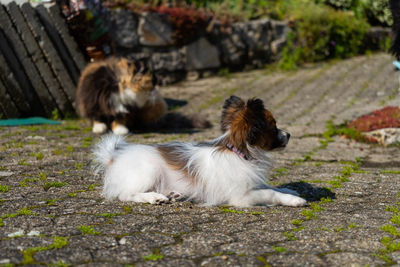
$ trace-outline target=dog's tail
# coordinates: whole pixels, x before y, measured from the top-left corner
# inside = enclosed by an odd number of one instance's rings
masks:
[[[93,162],[92,166],[95,174],[103,173],[108,166],[112,164],[114,158],[120,149],[128,144],[122,136],[111,134],[102,137],[101,141],[96,145],[94,147],[92,151],[94,156]]]

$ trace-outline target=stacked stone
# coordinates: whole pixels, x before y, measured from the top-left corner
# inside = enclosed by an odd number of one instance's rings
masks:
[[[260,67],[275,60],[286,39],[288,28],[285,22],[278,22],[266,19],[231,24],[228,30],[217,22],[208,33],[206,30],[199,32],[196,40],[183,46],[177,46],[173,37],[174,31],[173,26],[169,23],[167,15],[153,12],[146,12],[139,15],[123,9],[111,10],[112,23],[117,55],[146,61],[151,67],[162,84],[171,83],[186,77],[198,78],[204,73],[221,68],[239,69]]]

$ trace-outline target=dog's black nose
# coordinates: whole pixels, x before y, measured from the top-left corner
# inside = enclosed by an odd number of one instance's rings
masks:
[[[291,135],[289,135],[291,134],[287,132],[287,139],[289,140]]]

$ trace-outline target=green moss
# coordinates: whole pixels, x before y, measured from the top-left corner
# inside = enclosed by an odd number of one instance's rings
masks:
[[[300,214],[304,216],[305,218],[305,220],[310,220],[316,218],[315,211],[311,209],[306,209],[302,210]]]
[[[55,198],[56,199],[46,199],[45,201],[47,205],[52,205],[57,201],[59,200]]]
[[[359,227],[356,223],[352,223],[348,225],[348,229],[353,229]]]
[[[334,201],[330,198],[329,197],[325,198],[324,197],[320,199],[320,202],[321,204],[330,203]]]
[[[80,230],[82,234],[95,235],[99,235],[100,233],[99,231],[95,231],[93,227],[85,225],[81,226],[78,226],[79,231]]]
[[[94,191],[97,186],[100,186],[97,184],[91,184],[87,186],[89,191]]]
[[[69,152],[73,152],[74,150],[74,146],[70,145],[66,147],[66,150]]]
[[[122,215],[122,213],[102,213],[104,214],[99,214],[99,216],[110,218],[117,216]]]
[[[147,255],[142,256],[142,259],[146,261],[156,261],[160,260],[164,258],[164,256],[158,252],[154,253],[151,253]]]
[[[303,222],[302,220],[294,219],[291,221],[291,225],[292,224],[296,226],[301,226]]]
[[[53,236],[53,242],[51,245],[43,247],[39,246],[40,247],[33,247],[22,251],[24,258],[22,265],[23,264],[27,265],[28,264],[35,264],[34,255],[37,252],[49,250],[58,249],[65,247],[68,243],[68,237]]]
[[[62,187],[68,184],[65,182],[51,181],[53,182],[48,182],[44,183],[43,188],[46,192],[47,191],[51,188],[53,187],[57,188]]]
[[[398,226],[400,226],[400,215],[394,215],[396,216],[392,217],[390,221]]]
[[[42,172],[38,172],[38,176],[41,181],[46,181],[47,179],[47,174]]]
[[[78,170],[82,170],[82,167],[85,165],[82,163],[75,163],[75,168]]]
[[[283,232],[283,235],[288,238],[288,240],[292,241],[296,240],[296,239],[293,233],[291,232]]]
[[[220,209],[222,210],[221,211],[225,213],[234,213],[239,214],[243,214],[246,212],[240,211],[236,211],[238,210],[231,209],[224,207]]]
[[[324,210],[324,208],[320,206],[316,203],[311,203],[310,205],[311,209],[315,212],[319,212]]]
[[[277,246],[278,247],[273,246],[272,248],[277,252],[282,253],[287,251],[287,249],[286,248]]]
[[[42,160],[44,156],[42,152],[37,152],[39,153],[35,153],[34,156],[37,160]]]
[[[19,160],[18,165],[24,166],[29,165],[24,159],[20,159],[22,160]]]
[[[379,172],[382,174],[400,174],[400,170],[383,170]]]
[[[11,187],[7,185],[0,185],[0,192],[5,193],[9,191]]]
[[[33,213],[29,208],[25,207],[23,208],[19,210],[18,209],[17,215],[32,215]]]
[[[399,237],[400,235],[400,233],[397,228],[392,225],[384,225],[380,228],[381,230],[393,235],[394,236]]]
[[[72,198],[77,196],[77,193],[68,193],[67,195]]]
[[[132,208],[129,206],[122,206],[122,210],[123,209],[125,214],[128,214],[132,212]]]

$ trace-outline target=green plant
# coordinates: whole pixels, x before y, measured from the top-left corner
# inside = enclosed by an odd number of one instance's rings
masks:
[[[62,187],[68,184],[64,182],[53,181],[51,182],[47,182],[43,185],[43,189],[46,191],[48,191],[50,188],[55,187],[57,188]]]
[[[84,225],[80,226],[78,226],[79,231],[80,230],[82,234],[94,235],[98,235],[101,233],[99,232],[94,230],[94,228],[90,226]]]
[[[0,185],[0,192],[5,193],[9,191],[11,187],[7,185]]]
[[[156,261],[160,260],[164,258],[164,256],[158,252],[154,252],[156,253],[151,253],[147,255],[142,256],[143,260],[148,261]]]
[[[349,13],[337,11],[329,7],[306,1],[303,7],[292,11],[294,22],[293,32],[288,35],[288,41],[286,46],[282,52],[282,57],[278,65],[281,69],[290,69],[307,62],[315,62],[328,59],[337,58],[347,58],[363,52],[363,43],[369,27],[368,22]]]

